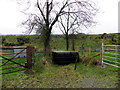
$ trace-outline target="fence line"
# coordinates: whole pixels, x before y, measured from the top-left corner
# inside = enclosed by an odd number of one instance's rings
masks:
[[[104,43],[102,43],[102,64],[105,64],[110,65],[115,67],[120,68],[120,62],[117,60],[120,60],[120,58],[116,57],[119,55],[120,55],[118,52],[117,54],[118,50],[119,52],[120,50],[119,50],[116,48],[120,46],[120,45],[104,45]],[[110,49],[106,49],[106,47],[115,47],[115,49]],[[104,54],[116,55],[114,56],[109,56]],[[108,52],[108,51],[112,51],[110,50],[115,51],[114,53]],[[109,60],[112,59],[116,60],[118,61]],[[119,65],[114,65],[117,64]],[[107,50],[107,52],[105,51]],[[106,60],[106,58],[107,58],[107,59]],[[107,61],[107,62],[106,63],[106,61]],[[110,62],[111,62],[111,63],[110,64]]]

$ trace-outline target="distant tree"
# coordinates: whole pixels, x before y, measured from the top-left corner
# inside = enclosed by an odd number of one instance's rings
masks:
[[[90,27],[94,22],[95,24],[94,17],[97,13],[98,11],[98,10],[95,6],[95,4],[93,2],[89,1],[81,1],[77,3],[75,3],[73,4],[68,6],[66,9],[68,9],[68,12],[64,15],[62,16],[58,19],[60,23],[59,22],[59,27],[62,32],[65,36],[66,42],[66,50],[70,49],[69,48],[69,36],[71,33],[72,39],[72,48],[74,51],[74,38],[75,34],[80,33],[81,31],[81,29]],[[72,7],[77,6],[74,8]]]

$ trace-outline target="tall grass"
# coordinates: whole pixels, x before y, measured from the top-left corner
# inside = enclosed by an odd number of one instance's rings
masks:
[[[34,66],[31,68],[36,72],[42,72],[44,69],[44,64],[42,58],[43,58],[43,54],[39,53],[35,53],[33,58],[34,62]]]

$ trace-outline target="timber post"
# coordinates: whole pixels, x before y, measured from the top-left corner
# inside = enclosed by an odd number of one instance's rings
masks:
[[[32,60],[33,62],[32,58],[34,50],[35,49],[31,46],[27,46],[27,53],[26,51],[27,56],[26,54],[27,59],[27,63],[25,63],[25,65],[27,68],[31,68],[33,65],[33,64]]]

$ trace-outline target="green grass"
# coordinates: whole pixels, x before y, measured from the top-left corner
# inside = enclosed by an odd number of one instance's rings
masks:
[[[1,67],[0,66],[0,70],[2,70],[2,73],[7,73],[15,71],[24,69],[24,67],[14,67],[15,63],[9,61],[9,63],[8,60],[2,59],[1,59],[2,61],[2,65],[5,64],[5,63],[7,64]],[[10,60],[13,61],[17,63],[25,63],[26,62],[26,58],[17,58]],[[13,57],[15,55],[1,55],[4,56],[4,57],[9,59]],[[4,53],[5,54],[11,54],[9,53]],[[7,68],[8,68],[8,69],[7,70]],[[2,53],[2,54],[3,54],[3,53]],[[7,62],[7,63],[6,63],[6,62]]]
[[[117,86],[118,79],[118,75],[116,71],[118,70],[117,68],[109,66],[107,66],[104,68],[97,66],[93,65],[89,65],[87,66],[83,63],[81,63],[81,62],[77,64],[77,70],[74,70],[74,64],[64,65],[66,66],[52,65],[46,68],[42,63],[43,57],[43,55],[39,53],[36,53],[34,56],[35,64],[32,69],[32,71],[35,73],[31,75],[24,73],[26,71],[22,71],[8,74],[4,74],[3,77],[3,88],[116,88]]]
[[[77,69],[75,72],[74,68],[74,64],[72,64],[64,66],[52,65],[46,68],[43,63],[43,55],[36,53],[34,56],[33,61],[34,59],[35,63],[32,69],[34,73],[35,74],[31,75],[24,73],[26,71],[22,71],[8,74],[3,74],[3,87],[6,88],[113,88],[117,87],[118,77],[118,75],[116,71],[119,70],[116,68],[111,66],[101,67],[90,65],[86,66],[86,64],[81,63],[77,64]],[[112,44],[111,38],[101,39],[96,39],[94,38],[102,36],[100,35],[87,35],[86,34],[87,38],[83,39],[80,38],[84,36],[78,35],[76,37],[75,44],[75,48],[76,50],[80,50],[80,49],[83,44],[84,48],[101,48],[101,44],[103,41],[106,45],[108,44]],[[50,43],[52,51],[53,50],[66,50],[66,45],[65,40],[63,35],[53,35],[52,34]],[[43,44],[39,39],[37,35],[28,35],[24,36],[27,37],[31,40],[30,41],[29,43],[25,43],[24,45],[31,45],[35,47],[38,51],[43,50]],[[12,43],[17,44],[18,42],[16,38],[20,36],[4,36],[2,37],[6,38],[6,43]],[[92,56],[101,52],[91,52],[90,54],[87,52],[82,53],[84,54],[80,53],[79,52],[80,58],[84,55]],[[70,45],[70,49],[68,50],[71,50],[72,44],[71,39],[69,43]],[[24,60],[23,58],[19,59],[20,60],[14,59],[14,60],[19,62],[20,61]],[[99,56],[94,58],[96,60],[100,60],[100,58]],[[8,54],[7,58],[11,58],[13,56],[9,56]],[[7,68],[11,66],[7,65],[8,66],[2,68]],[[3,60],[4,63],[7,60]],[[13,68],[13,70],[15,69],[17,68]],[[110,36],[112,35],[107,35]],[[91,37],[92,39],[89,38]]]
[[[86,66],[82,63],[78,63],[80,64],[77,64],[77,70],[74,70],[74,64],[72,64],[64,66],[53,65],[41,72],[36,72],[35,74],[31,75],[26,74],[22,72],[17,73],[13,73],[5,75],[3,75],[3,87],[6,88],[40,88],[115,88],[117,87],[117,83],[116,85],[118,79],[117,77],[117,73],[112,71],[114,71],[116,70],[112,68],[112,70],[109,66],[105,68],[102,68],[94,66]]]

